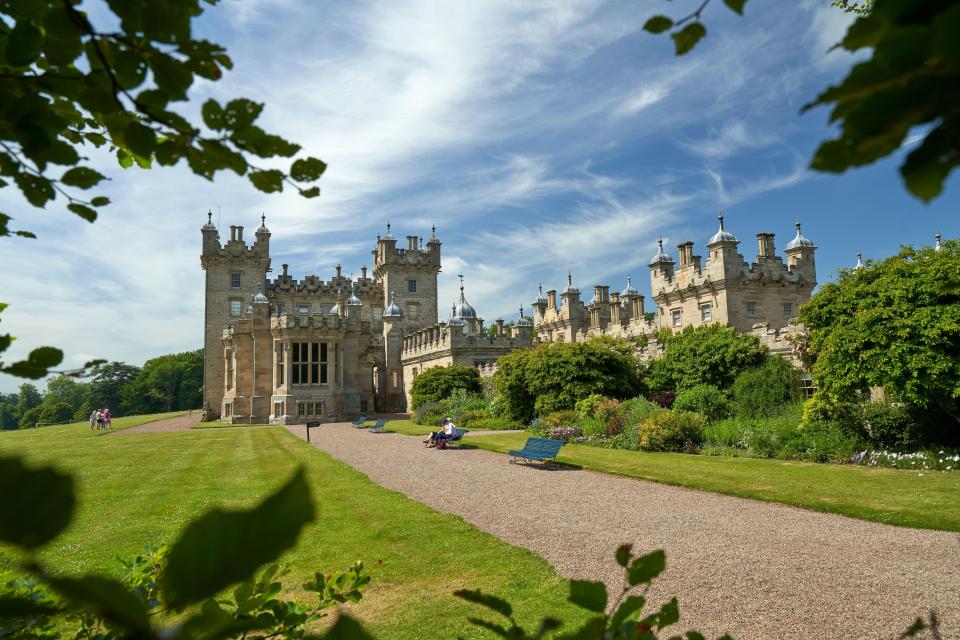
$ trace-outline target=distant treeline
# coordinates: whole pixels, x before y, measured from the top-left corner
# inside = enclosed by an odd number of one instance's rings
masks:
[[[162,356],[147,361],[142,368],[119,362],[113,362],[97,366],[88,382],[61,375],[49,380],[46,393],[40,392],[34,384],[21,384],[18,393],[0,394],[0,428],[7,430],[71,421],[85,421],[95,409],[109,408],[113,417],[200,408],[202,400],[203,362],[203,349]]]

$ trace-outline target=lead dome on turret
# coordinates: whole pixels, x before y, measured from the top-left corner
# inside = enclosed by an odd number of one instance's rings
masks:
[[[268,304],[269,302],[268,298],[264,294],[262,290],[262,284],[258,286],[258,292],[252,296],[252,304]]]
[[[400,319],[404,317],[403,311],[395,301],[395,292],[391,289],[390,303],[384,310],[382,317],[385,319]]]
[[[569,294],[579,294],[580,290],[572,284],[572,273],[568,272],[568,285],[565,292]]]
[[[725,230],[724,225],[724,217],[721,213],[719,217],[719,230],[709,239],[708,244],[712,244],[720,242],[739,242],[737,238],[731,233]]]
[[[635,296],[639,295],[638,291],[632,286],[632,278],[629,274],[627,277],[627,285],[625,289],[620,293],[620,297],[623,298],[630,296]]]
[[[655,264],[663,262],[669,263],[673,263],[674,259],[669,255],[664,252],[663,247],[663,240],[661,237],[658,241],[658,252],[652,259],[650,265]]]
[[[814,248],[813,242],[801,234],[801,224],[798,219],[795,224],[796,230],[796,236],[786,245],[785,249],[788,250],[801,247],[807,247]]]

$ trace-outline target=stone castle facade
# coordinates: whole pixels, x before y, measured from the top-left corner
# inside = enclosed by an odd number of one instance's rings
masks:
[[[626,288],[618,293],[603,285],[594,286],[593,300],[583,303],[569,273],[567,286],[561,293],[558,307],[556,289],[541,294],[533,304],[537,341],[542,342],[581,340],[593,335],[607,335],[635,339],[638,343],[641,356],[650,360],[663,353],[657,336],[662,329],[674,331],[710,324],[729,325],[742,332],[753,332],[775,353],[782,355],[799,365],[789,339],[797,327],[793,322],[799,307],[810,298],[816,284],[815,245],[801,233],[800,222],[796,222],[796,235],[784,248],[785,259],[775,253],[774,233],[757,233],[758,255],[749,264],[739,251],[740,241],[725,228],[721,214],[719,230],[706,243],[707,259],[693,253],[695,245],[691,240],[678,245],[678,262],[664,251],[661,239],[658,252],[649,262],[652,295],[658,311],[647,314],[644,297],[637,292],[628,275]]]
[[[499,320],[495,336],[485,333],[482,319],[466,301],[461,280],[461,294],[448,321],[438,322],[437,276],[441,267],[441,243],[435,232],[425,245],[418,236],[406,236],[407,248],[398,248],[389,226],[372,251],[373,272],[363,267],[359,278],[344,277],[340,265],[329,281],[312,274],[296,281],[284,263],[281,274],[271,279],[270,236],[264,217],[251,245],[244,240],[242,226],[230,226],[230,238],[223,243],[209,213],[207,224],[202,227],[201,267],[205,270],[204,407],[209,415],[234,423],[301,423],[311,421],[333,421],[360,414],[406,411],[413,379],[426,368],[456,363],[487,369],[501,354],[532,343],[532,323],[506,329]]]

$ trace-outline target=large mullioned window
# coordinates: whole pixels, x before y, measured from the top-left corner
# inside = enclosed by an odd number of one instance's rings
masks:
[[[291,346],[291,384],[324,384],[328,383],[327,358],[327,343],[321,343],[293,342]]]

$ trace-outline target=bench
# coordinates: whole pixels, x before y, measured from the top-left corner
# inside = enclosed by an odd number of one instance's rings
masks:
[[[511,450],[507,452],[510,457],[509,463],[514,463],[522,460],[526,462],[535,461],[540,461],[546,464],[548,460],[552,460],[554,463],[560,449],[564,443],[563,441],[543,438],[529,437],[526,442],[523,449],[519,450]]]
[[[445,440],[446,445],[445,448],[449,446],[454,443],[457,443],[457,448],[462,448],[462,440],[465,435],[470,432],[468,431],[470,430],[457,428],[455,426],[453,437]]]
[[[367,420],[367,416],[361,416],[350,423],[356,428],[362,428],[364,424]]]
[[[366,429],[371,432],[382,433],[386,424],[386,419],[378,419],[372,426],[368,427],[361,427]]]

